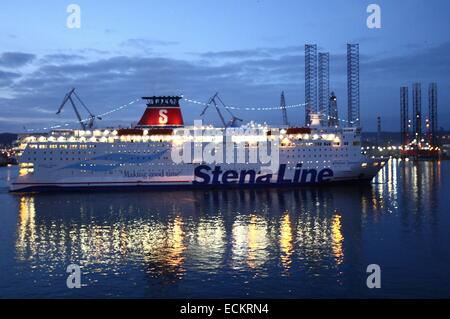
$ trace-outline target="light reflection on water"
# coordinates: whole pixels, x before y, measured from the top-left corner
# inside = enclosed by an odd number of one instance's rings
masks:
[[[17,258],[22,261],[37,261],[35,266],[45,268],[55,263],[69,261],[88,267],[92,265],[113,265],[135,261],[144,264],[147,272],[153,276],[164,276],[181,279],[186,271],[185,264],[188,260],[190,268],[213,272],[225,264],[236,270],[250,269],[254,271],[256,276],[269,276],[265,264],[271,259],[278,258],[287,274],[292,265],[293,252],[296,248],[306,258],[320,259],[327,256],[333,256],[337,264],[341,263],[344,255],[342,246],[344,239],[341,229],[341,216],[335,213],[328,216],[321,206],[311,205],[314,211],[309,215],[307,200],[317,191],[309,190],[300,195],[294,203],[307,213],[303,215],[289,211],[271,216],[268,207],[259,212],[237,209],[226,214],[214,213],[214,207],[202,207],[203,193],[180,193],[176,196],[191,196],[196,200],[171,205],[171,211],[165,211],[168,205],[152,205],[170,193],[146,194],[126,194],[127,200],[136,202],[127,207],[110,202],[98,213],[100,206],[94,202],[108,195],[100,194],[79,198],[84,195],[23,195],[18,198],[20,202],[18,232],[16,246]],[[291,192],[265,191],[249,195],[256,201],[284,202]],[[208,195],[218,196],[219,202],[232,195],[228,200],[242,200],[240,191],[218,191]],[[243,205],[251,204],[244,199]],[[42,201],[42,196],[51,201]],[[182,209],[186,207],[187,215]]]
[[[320,296],[356,296],[368,294],[364,287],[365,266],[370,262],[370,252],[379,257],[379,248],[371,248],[372,240],[404,250],[403,243],[382,242],[383,228],[388,235],[398,218],[407,226],[410,214],[417,216],[414,225],[425,222],[418,216],[425,212],[435,215],[438,202],[436,189],[441,185],[441,163],[424,162],[417,164],[392,159],[370,186],[342,186],[298,189],[236,190],[105,193],[41,194],[4,195],[11,196],[18,202],[18,218],[14,247],[15,263],[21,266],[21,271],[32,271],[28,276],[39,281],[49,275],[56,276],[54,280],[44,280],[49,286],[31,294],[38,296],[74,296],[63,288],[65,267],[71,263],[79,264],[83,269],[85,296],[123,296],[172,297],[195,296],[203,297],[234,296],[297,297]],[[393,215],[391,224],[384,224],[377,229],[375,224],[388,221],[384,215]],[[61,287],[52,291],[57,279],[61,281]]]

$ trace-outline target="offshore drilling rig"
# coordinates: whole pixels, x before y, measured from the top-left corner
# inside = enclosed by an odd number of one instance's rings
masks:
[[[400,121],[401,143],[401,157],[409,157],[417,159],[435,159],[440,157],[441,152],[437,126],[438,121],[437,110],[437,84],[433,82],[428,85],[428,115],[423,121],[422,110],[422,102],[421,83],[414,83],[412,86],[412,114],[410,114],[409,107],[409,100],[408,87],[403,85],[400,89]],[[425,123],[425,130],[422,129],[422,123]]]

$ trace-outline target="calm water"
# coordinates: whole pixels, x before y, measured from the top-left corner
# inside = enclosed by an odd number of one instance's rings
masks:
[[[204,297],[266,297],[289,298],[348,297],[450,297],[450,162],[410,162],[391,160],[371,185],[296,189],[102,193],[40,194],[19,195],[7,193],[6,180],[16,173],[16,168],[0,168],[0,297],[140,297],[151,298]],[[73,262],[82,266],[82,289],[66,289],[66,266]],[[373,263],[380,264],[382,275],[382,288],[369,290],[366,286],[366,266]]]

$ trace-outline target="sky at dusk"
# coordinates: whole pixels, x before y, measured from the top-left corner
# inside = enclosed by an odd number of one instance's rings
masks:
[[[281,93],[284,89],[287,104],[304,103],[304,43],[316,43],[320,51],[330,52],[330,89],[336,92],[340,119],[347,117],[346,43],[360,43],[360,86],[362,127],[370,132],[376,129],[376,116],[381,115],[383,130],[395,131],[399,130],[399,87],[422,81],[422,109],[425,114],[428,110],[427,84],[432,81],[438,83],[438,125],[450,130],[450,38],[450,0],[397,0],[379,1],[345,0],[309,1],[265,0],[115,1],[17,1],[2,1],[0,12],[0,132],[17,132],[70,122],[72,127],[77,127],[72,109],[66,108],[60,116],[55,113],[65,93],[74,87],[92,112],[100,114],[142,96],[182,94],[187,98],[206,102],[217,90],[228,105],[245,107],[278,106]],[[146,106],[142,101],[103,118],[99,126],[127,125],[138,120]],[[281,124],[282,116],[280,110],[255,112],[240,111],[235,114],[243,120]],[[367,7],[371,2],[381,6],[381,29],[369,29],[366,25]],[[81,28],[68,29],[66,8],[73,2],[81,7]],[[202,107],[182,101],[183,113],[188,124],[199,117]],[[304,108],[288,109],[289,122],[296,125],[304,124]],[[211,112],[205,120],[217,123],[217,116]]]

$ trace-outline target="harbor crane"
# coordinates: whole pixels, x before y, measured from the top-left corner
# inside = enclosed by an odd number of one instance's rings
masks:
[[[219,96],[217,91],[209,100],[205,107],[199,116],[203,116],[211,104],[213,104],[219,116],[221,121],[225,128],[230,127],[237,127],[237,121],[242,122],[243,120],[235,116],[225,104]],[[221,104],[224,109],[228,112],[231,117],[231,118],[227,123],[221,111],[220,110],[219,105],[217,101]]]
[[[283,125],[288,126],[289,126],[289,124],[287,116],[286,104],[285,100],[284,91],[281,92],[280,107],[282,111],[283,121]]]
[[[87,107],[75,91],[75,88],[72,88],[65,96],[56,114],[60,114],[63,108],[68,101],[70,102],[73,108],[79,123],[82,129],[82,130],[91,129],[93,128],[95,119],[101,120],[102,118],[98,116],[95,116]],[[72,96],[74,96],[87,112],[88,112],[89,116],[87,119],[83,120],[81,117],[80,113],[77,108],[73,99]]]

